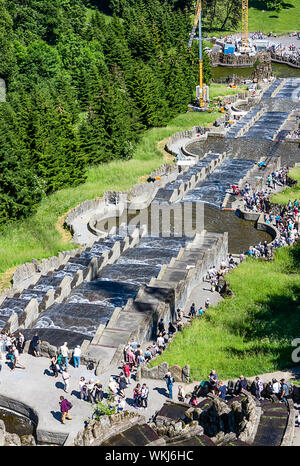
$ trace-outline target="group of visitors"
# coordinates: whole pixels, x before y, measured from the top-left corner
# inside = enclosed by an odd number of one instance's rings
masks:
[[[18,366],[22,369],[27,369],[20,361],[20,354],[22,354],[24,350],[25,342],[25,337],[21,331],[18,332],[17,337],[8,332],[4,329],[2,329],[0,335],[0,363],[6,359],[11,362],[11,371],[14,371]]]
[[[213,369],[208,376],[207,380],[201,382],[200,387],[200,393],[198,388],[192,395],[189,402],[192,406],[197,406],[199,402],[198,398],[202,396],[206,397],[208,393],[212,393],[218,396],[225,401],[233,396],[239,396],[242,390],[247,390],[260,401],[264,398],[268,399],[279,400],[286,403],[291,391],[289,382],[283,378],[279,381],[277,379],[273,378],[271,382],[266,383],[257,375],[252,382],[248,381],[242,374],[236,382],[230,381],[226,385],[224,381],[218,379],[218,375],[214,369]]]
[[[274,240],[269,248],[266,241],[262,244],[261,241],[258,245],[250,246],[247,253],[250,256],[255,258],[262,257],[270,258],[272,254],[272,249],[288,245],[292,245],[298,238],[298,230],[296,226],[298,219],[300,200],[295,199],[293,203],[290,199],[287,206],[281,214],[274,214],[270,208],[270,202],[269,198],[271,189],[276,187],[276,185],[285,186],[287,183],[287,178],[289,170],[289,167],[284,167],[268,175],[267,180],[269,191],[258,192],[251,192],[251,188],[248,183],[245,185],[244,190],[240,190],[239,194],[243,196],[244,202],[244,210],[254,212],[264,213],[264,222],[268,224],[276,226],[276,227],[280,234],[280,238]]]
[[[271,44],[269,48],[272,58],[291,63],[300,67],[300,47],[296,47],[294,44],[287,46],[288,45],[285,46],[281,43],[277,44]]]

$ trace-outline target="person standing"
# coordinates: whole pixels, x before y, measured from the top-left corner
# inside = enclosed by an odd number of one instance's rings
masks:
[[[62,373],[62,377],[64,382],[64,390],[67,394],[68,392],[70,379],[71,377],[68,371],[68,370],[67,366],[63,371]]]
[[[263,383],[262,379],[261,379],[257,376],[256,375],[255,382],[255,395],[258,400],[261,400],[261,394],[263,390]]]
[[[173,388],[174,378],[169,370],[164,377],[165,381],[166,379],[167,388],[169,392],[169,398],[172,399],[173,399]]]
[[[3,361],[5,359],[6,349],[6,332],[3,328],[1,331],[0,338],[0,361]]]
[[[160,352],[164,352],[163,351],[165,347],[165,340],[161,333],[160,333],[158,337],[157,338],[157,344]]]
[[[131,384],[131,377],[130,366],[128,362],[125,362],[125,364],[123,368],[126,380],[126,382],[127,384]]]
[[[119,385],[119,392],[122,397],[125,397],[125,391],[124,391],[127,386],[126,379],[123,372],[121,372],[119,376],[117,381]]]
[[[80,363],[81,349],[79,345],[78,344],[74,350],[73,354],[74,362],[74,367],[77,368],[77,367],[79,368]]]
[[[281,384],[282,382],[281,389],[280,400],[285,403],[287,403],[287,398],[289,394],[289,387],[285,379],[281,379]]]
[[[38,335],[38,331],[37,333],[36,331],[32,339],[32,344],[33,352],[35,356],[36,357],[40,357],[40,346],[39,348],[40,343],[40,339]]]
[[[94,386],[94,397],[96,402],[101,402],[103,400],[104,396],[103,389],[102,385],[99,380],[97,380]]]
[[[17,348],[20,354],[22,354],[24,350],[25,342],[25,338],[22,332],[20,331],[19,331],[17,339]]]
[[[72,405],[69,401],[62,396],[61,395],[59,405],[60,403],[60,408],[62,416],[62,423],[65,424],[66,418],[70,420],[72,419],[72,418],[69,413],[70,408],[71,410]]]
[[[67,343],[68,342],[63,342],[65,343],[61,346],[60,351],[64,359],[64,364],[67,369],[68,367],[69,350],[67,344]]]
[[[148,403],[149,389],[146,384],[145,382],[142,386],[141,393],[141,407],[145,407],[143,408],[147,409]]]
[[[141,407],[141,387],[139,382],[134,389],[133,394],[133,399],[135,408],[137,408],[137,409]]]

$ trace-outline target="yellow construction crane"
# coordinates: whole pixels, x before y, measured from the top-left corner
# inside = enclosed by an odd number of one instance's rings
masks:
[[[241,42],[242,47],[247,47],[248,45],[248,0],[242,0],[242,29]]]
[[[199,25],[199,103],[200,107],[204,106],[207,99],[206,92],[205,93],[206,87],[203,82],[203,69],[202,46],[202,29],[201,25],[202,7],[202,0],[197,0],[196,11],[193,28],[189,39],[188,48],[191,48],[192,44],[196,31],[197,25]]]

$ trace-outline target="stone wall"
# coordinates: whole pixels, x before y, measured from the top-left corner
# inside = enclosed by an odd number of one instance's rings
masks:
[[[145,419],[144,417],[128,411],[122,411],[124,412],[117,413],[110,416],[106,415],[102,415],[99,420],[91,420],[83,431],[78,433],[75,438],[71,433],[63,446],[98,446],[105,442],[109,438],[119,434],[131,427],[135,425],[145,423]]]

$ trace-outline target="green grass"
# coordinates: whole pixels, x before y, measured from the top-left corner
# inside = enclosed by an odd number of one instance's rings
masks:
[[[272,196],[271,201],[275,203],[282,204],[282,205],[287,204],[289,200],[294,201],[295,199],[299,200],[300,198],[300,167],[294,167],[289,173],[290,177],[297,181],[297,185],[294,187],[288,188],[284,191]]]
[[[249,3],[249,31],[262,31],[266,33],[273,32],[280,35],[296,31],[299,31],[300,4],[300,0],[290,0],[284,3],[284,8],[278,13],[274,11],[265,11],[262,5],[263,3],[256,0]]]
[[[235,95],[236,93],[243,92],[247,89],[247,86],[241,86],[238,88],[229,88],[227,85],[214,83],[210,85],[210,90],[209,88],[210,95],[210,99],[214,99],[221,95]]]
[[[216,306],[209,308],[208,312],[202,317],[198,317],[191,325],[178,334],[165,352],[153,362],[154,366],[166,360],[170,365],[176,364],[183,366],[190,363],[192,380],[205,380],[213,367],[221,379],[237,378],[241,375],[252,376],[285,368],[292,365],[291,356],[293,349],[291,345],[292,339],[299,336],[300,316],[300,303],[299,299],[300,285],[300,243],[297,247],[279,249],[276,253],[274,262],[264,262],[257,260],[249,259],[226,276],[234,293],[234,297],[225,299]]]
[[[61,251],[76,247],[67,239],[62,237],[56,227],[57,220],[71,209],[85,200],[103,196],[104,192],[108,190],[124,191],[128,189],[134,184],[139,182],[139,178],[147,176],[165,162],[162,152],[158,148],[158,142],[165,140],[177,131],[186,130],[198,125],[208,125],[221,115],[216,111],[209,113],[188,112],[172,119],[166,127],[153,128],[145,132],[136,148],[133,159],[128,161],[116,161],[103,165],[89,168],[86,182],[75,188],[69,188],[61,190],[46,198],[39,206],[35,214],[25,220],[7,226],[0,236],[0,290],[9,286],[13,268],[31,260],[34,258],[38,260],[56,255]],[[224,89],[216,88],[215,94],[222,92],[227,93],[228,89],[224,85]],[[240,92],[237,88],[234,92]]]
[[[253,0],[249,2],[248,25],[248,32],[254,32],[261,31],[267,34],[271,32],[281,35],[289,34],[290,32],[299,31],[300,27],[299,19],[300,15],[300,0],[290,0],[284,3],[284,7],[280,12],[272,11],[266,11],[265,8],[264,2],[257,0]],[[219,29],[207,31],[203,27],[204,34],[210,37],[223,35],[223,36],[234,33],[241,33],[241,22],[237,29],[233,30],[219,30]]]

